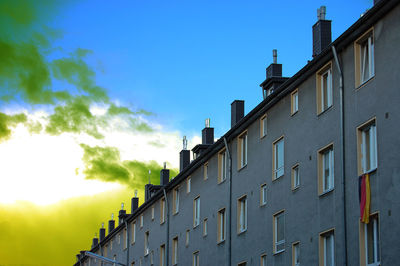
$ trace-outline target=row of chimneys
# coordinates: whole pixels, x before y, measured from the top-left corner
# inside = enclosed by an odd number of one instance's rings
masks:
[[[318,21],[312,26],[313,38],[313,57],[318,56],[324,49],[330,45],[331,41],[331,20],[325,20],[326,10],[326,6],[321,6],[317,11],[317,15]],[[275,89],[289,78],[282,78],[282,64],[277,64],[277,50],[273,49],[273,63],[266,68],[266,79],[261,85],[263,88],[263,94],[264,98],[268,95],[266,91],[268,89]],[[202,131],[202,144],[198,144],[192,149],[195,159],[203,153],[208,147],[214,143],[214,128],[210,127],[210,120],[207,118],[205,127]],[[160,175],[160,185],[154,185],[150,183],[145,185],[145,201],[149,200],[154,194],[169,182],[169,172],[164,162],[164,169],[161,170]],[[244,100],[236,100],[231,103],[231,127],[234,127],[244,116]],[[180,172],[190,165],[190,152],[187,148],[187,141],[186,136],[183,139],[183,148],[180,153]],[[93,238],[92,248],[105,238],[105,233],[104,222],[99,232],[99,238]],[[135,191],[135,196],[131,200],[131,213],[133,213],[138,207],[139,200]],[[123,223],[127,216],[123,203],[121,209],[119,212],[119,224]],[[112,217],[108,224],[109,234],[115,229],[115,222],[112,214]],[[84,256],[84,251],[81,251],[82,252],[76,256]],[[269,84],[268,87],[264,87],[264,84]],[[374,4],[379,1],[374,0]]]

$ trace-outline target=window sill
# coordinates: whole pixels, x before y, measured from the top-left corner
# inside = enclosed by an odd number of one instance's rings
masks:
[[[267,135],[265,134],[262,136],[260,136],[260,139],[262,139],[266,138]]]
[[[359,174],[359,176],[366,174],[371,174],[376,172],[377,171],[377,167],[375,168],[374,168],[363,173]]]
[[[240,231],[236,234],[239,235],[243,234],[247,232],[247,228],[242,231]]]
[[[179,214],[179,211],[178,211],[174,213],[172,214],[175,215]]]
[[[375,75],[374,75],[365,81],[357,85],[355,89],[356,89],[356,91],[360,89],[366,85],[367,84],[374,79]]]
[[[131,246],[135,245],[135,242],[134,242],[130,244],[132,245]]]
[[[326,195],[333,191],[334,191],[334,187],[330,189],[322,192],[322,193],[319,194],[319,197],[325,196]]]
[[[218,181],[218,185],[224,183],[226,181],[226,177],[225,179],[219,182]]]
[[[298,113],[298,110],[294,111],[296,112],[291,113],[291,116],[293,116]]]
[[[281,250],[274,252],[273,256],[274,254],[274,256],[277,255],[278,255],[284,252],[286,250],[284,249],[282,250]]]
[[[333,102],[332,105],[331,105],[324,110],[318,112],[317,115],[318,117],[327,112],[333,108]]]
[[[199,224],[195,225],[193,225],[193,229],[197,229],[195,228],[199,227]]]
[[[273,182],[281,179],[284,175],[284,174],[280,176],[272,179]]]
[[[261,203],[260,206],[261,207],[265,207],[267,205],[266,201],[265,203]]]
[[[147,257],[148,256],[150,252],[146,254],[144,254],[144,257]]]
[[[161,224],[159,225],[163,225],[165,222],[165,221],[163,221],[159,223]]]
[[[247,166],[247,162],[245,165],[241,166],[238,170],[238,172],[239,172],[246,168]]]
[[[224,240],[221,240],[217,242],[217,245],[220,245],[224,243],[225,242],[225,238]]]
[[[296,192],[298,189],[299,191],[300,185],[299,185],[295,187],[292,187],[292,192]]]

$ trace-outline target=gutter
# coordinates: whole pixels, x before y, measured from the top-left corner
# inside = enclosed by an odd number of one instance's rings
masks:
[[[229,206],[228,225],[228,265],[230,266],[231,264],[231,260],[232,246],[231,242],[232,242],[231,238],[232,232],[231,224],[232,224],[231,220],[232,216],[232,161],[231,154],[229,150],[228,144],[226,139],[224,136],[224,142],[226,150],[229,160],[229,186]]]
[[[339,91],[340,103],[339,107],[340,111],[340,136],[341,162],[342,166],[341,168],[342,184],[343,196],[342,194],[343,208],[343,222],[344,244],[343,242],[344,250],[344,266],[348,265],[347,264],[347,230],[346,207],[346,191],[345,168],[345,146],[344,137],[345,139],[344,132],[344,104],[343,81],[343,75],[337,54],[336,49],[334,45],[331,46],[335,61],[340,76],[339,83]]]
[[[166,241],[166,257],[165,255],[166,261],[166,266],[169,266],[169,208],[167,196],[165,187],[164,186],[163,191],[165,200],[167,219]]]

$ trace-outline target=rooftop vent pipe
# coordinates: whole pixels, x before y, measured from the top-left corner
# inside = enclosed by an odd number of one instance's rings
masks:
[[[137,209],[138,209],[139,198],[137,196],[137,190],[135,190],[135,195],[131,200],[131,214],[133,214],[136,210]]]
[[[100,242],[104,240],[103,239],[105,238],[105,232],[104,223],[102,223],[102,226],[99,231],[99,238]]]
[[[169,169],[166,169],[166,162],[164,162],[164,170],[163,168],[160,172],[160,185],[164,186],[168,184],[169,180]]]
[[[119,217],[118,215],[119,221],[118,225],[119,223],[119,225],[123,223],[127,215],[126,212],[126,210],[124,210],[124,203],[121,203],[121,210],[119,212]]]

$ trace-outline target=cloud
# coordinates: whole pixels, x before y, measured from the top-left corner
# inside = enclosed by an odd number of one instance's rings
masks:
[[[27,119],[26,115],[22,113],[20,114],[13,115],[9,115],[0,112],[0,142],[8,139],[11,135],[12,132],[10,128],[15,126],[19,123],[23,123],[27,121]]]
[[[83,161],[85,164],[85,168],[83,172],[87,179],[95,179],[107,182],[117,182],[142,190],[144,185],[150,179],[152,184],[159,184],[159,174],[162,168],[163,167],[154,161],[147,162],[143,162],[135,160],[126,160],[122,161],[120,157],[120,153],[118,149],[114,147],[105,147],[95,146],[91,147],[85,144],[81,144],[82,149],[84,150]],[[172,169],[170,175],[176,175],[177,171]]]

